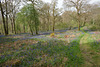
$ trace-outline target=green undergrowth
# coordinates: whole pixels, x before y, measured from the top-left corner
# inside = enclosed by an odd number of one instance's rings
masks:
[[[11,63],[11,66],[14,67],[48,67],[46,66],[51,67],[83,67],[83,64],[84,66],[86,59],[85,61],[86,57],[84,57],[84,55],[88,55],[92,57],[93,61],[93,63],[95,63],[99,64],[99,61],[100,60],[96,61],[97,57],[99,59],[99,56],[99,55],[95,53],[99,53],[99,48],[100,46],[98,45],[99,43],[94,40],[91,35],[87,33],[83,30],[85,34],[80,34],[80,36],[73,40],[69,43],[68,43],[65,41],[64,41],[57,39],[53,38],[49,39],[45,37],[46,38],[35,38],[30,40],[34,40],[38,41],[37,43],[33,44],[22,44],[23,46],[13,52],[10,49],[10,53],[8,50],[9,53],[3,53],[0,57],[1,61],[0,59],[0,65],[4,66],[1,64],[6,64],[7,61],[9,60],[9,61],[17,59],[21,62],[16,64],[15,65]],[[81,49],[87,49],[87,51],[91,51],[90,54],[87,53],[85,54],[82,52],[86,51]],[[80,47],[80,43],[81,41],[81,45]],[[87,48],[88,47],[90,48]]]
[[[86,33],[84,37],[81,39],[80,44],[81,42],[81,47],[80,48],[82,51],[82,53],[84,57],[85,62],[84,66],[87,67],[100,67],[100,59],[99,61],[100,57],[100,42],[99,42],[94,39],[92,34],[90,34]],[[95,37],[96,39],[96,34]]]
[[[68,54],[69,61],[66,63],[68,63],[68,67],[80,67],[82,63],[83,64],[84,63],[84,59],[81,52],[80,47],[80,40],[84,35],[85,34],[81,35],[78,39],[72,41],[68,47],[68,48],[67,52],[68,50],[67,56]]]
[[[49,41],[40,40],[37,44],[33,44],[25,47],[24,46],[28,44],[23,45],[23,47],[18,50],[17,50],[12,54],[13,53],[5,54],[2,56],[0,56],[1,60],[0,59],[0,64],[4,64],[7,60],[12,60],[12,58],[14,59],[18,59],[20,60],[21,63],[18,65],[22,67],[25,66],[29,67],[31,66],[35,67],[33,66],[37,66],[41,67],[50,66],[57,67],[62,66],[60,67],[64,66],[71,67],[80,66],[83,62],[83,58],[81,54],[81,52],[79,46],[79,42],[83,35],[78,38],[79,39],[74,40],[69,44],[64,41],[58,40],[47,40]],[[23,59],[19,59],[20,57],[23,57]],[[15,65],[11,64],[14,66],[16,66],[19,64]]]

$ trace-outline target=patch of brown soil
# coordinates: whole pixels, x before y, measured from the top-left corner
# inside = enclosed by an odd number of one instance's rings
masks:
[[[84,58],[84,64],[82,64],[82,67],[99,67],[97,62],[95,62],[96,57],[94,60],[93,57],[97,55],[98,56],[100,56],[100,55],[97,54],[99,53],[97,53],[93,50],[92,49],[88,44],[86,41],[87,36],[86,38],[86,36],[84,37],[80,40],[80,47],[82,54],[82,55]]]

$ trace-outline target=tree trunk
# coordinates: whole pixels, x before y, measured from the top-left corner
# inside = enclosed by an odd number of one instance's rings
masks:
[[[30,26],[31,35],[32,34],[33,36],[33,32]]]
[[[29,23],[30,30],[32,35],[33,35],[33,31],[31,27],[31,22],[30,24],[31,20]]]
[[[13,28],[14,30],[13,23],[12,19],[11,18],[11,23],[12,29],[12,33],[14,33],[14,31]]]
[[[71,30],[71,26],[70,25],[69,30]]]
[[[77,13],[78,19],[78,31],[80,31],[80,16],[79,9]]]
[[[86,22],[84,21],[82,26],[85,26]]]
[[[14,31],[16,35],[16,27],[15,20],[15,16],[13,16],[13,21]]]
[[[78,31],[80,31],[80,14],[78,12]]]
[[[6,2],[6,28],[7,36],[9,34],[8,27],[8,12],[7,1],[5,0]]]
[[[13,23],[11,23],[12,29],[12,33],[14,33],[13,28]]]
[[[86,22],[86,17],[85,19],[82,26],[85,26]]]
[[[38,29],[36,29],[36,35],[38,35]]]
[[[38,27],[36,21],[35,23],[35,32],[37,36],[38,34]]]
[[[53,22],[53,33],[55,30],[55,22]]]
[[[50,14],[48,9],[48,15],[47,19],[48,23],[48,28],[47,26],[48,30],[47,31],[51,30],[50,29],[50,18],[49,20]]]
[[[13,34],[14,32],[14,31],[13,28],[14,30],[13,24],[13,20],[11,16],[9,16],[11,22],[12,32]]]
[[[23,28],[24,30],[24,34],[26,32],[25,29],[25,24],[24,22]]]
[[[3,33],[3,28],[1,24],[2,35]]]
[[[55,17],[54,15],[53,24],[53,33],[55,30]]]
[[[78,21],[78,31],[80,31],[80,21]]]
[[[38,34],[38,27],[35,26],[35,32],[37,36]]]
[[[7,34],[9,34],[8,29],[8,15],[6,13],[6,30]]]
[[[6,27],[6,24],[4,16],[4,14],[1,2],[0,1],[0,6],[1,10],[2,18],[4,29],[4,30],[5,35],[9,35],[7,33]]]
[[[53,33],[55,30],[55,19],[54,12],[54,8],[53,10]]]
[[[78,4],[76,7],[77,11],[78,23],[78,31],[80,31],[80,7],[79,9]],[[78,3],[78,2],[77,1],[77,3]]]

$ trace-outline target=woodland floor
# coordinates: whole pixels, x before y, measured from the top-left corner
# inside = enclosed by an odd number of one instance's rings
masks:
[[[51,37],[49,33],[47,34],[43,34],[35,36],[31,36],[31,35],[26,33],[26,34],[11,35],[7,36],[0,36],[0,67],[100,67],[100,32],[96,31],[91,31],[87,32],[83,30],[81,31],[72,30],[68,31],[56,32],[55,36],[53,36]]]

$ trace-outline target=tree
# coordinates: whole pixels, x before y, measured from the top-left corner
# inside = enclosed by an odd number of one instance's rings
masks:
[[[59,0],[52,0],[52,4],[51,2],[52,8],[52,14],[53,20],[52,18],[53,22],[52,28],[53,26],[52,30],[54,33],[55,29],[55,25],[57,14],[58,13],[57,10],[58,10],[57,7],[57,1]]]
[[[51,25],[50,21],[51,17],[50,18],[51,10],[50,11],[51,8],[49,3],[44,3],[42,8],[41,8],[39,13],[40,15],[41,27],[42,29],[47,31],[50,30]]]
[[[5,35],[8,35],[8,28],[6,27],[8,27],[6,23],[8,22],[5,20],[5,19],[3,7],[1,1],[1,0],[0,1],[0,5],[2,17],[4,27]],[[7,15],[6,16],[7,18]]]
[[[89,1],[87,0],[64,0],[64,5],[65,3],[66,7],[74,7],[76,9],[77,15],[77,17],[78,21],[77,19],[78,23],[78,29],[80,32],[80,25],[81,13],[84,6],[89,3],[90,0]]]
[[[17,22],[16,25],[16,33],[21,32],[27,33],[25,32],[28,31],[28,27],[27,18],[23,11],[25,10],[23,9],[21,9],[21,12],[17,13],[16,18],[15,22],[16,21]],[[20,31],[21,30],[23,31]]]
[[[43,2],[40,0],[23,0],[26,1],[27,4],[27,1],[31,2],[31,6],[28,7],[30,11],[30,15],[31,17],[30,18],[34,19],[30,22],[34,23],[35,33],[38,34],[39,26],[40,20],[39,22],[39,17],[38,10],[39,12],[38,8],[42,6],[37,6],[42,4],[39,4]]]
[[[33,32],[35,29],[35,33],[38,34],[38,27],[40,22],[39,19],[38,14],[33,4],[29,4],[29,5],[24,6],[21,11],[24,17],[27,17],[26,21],[28,22],[30,29],[30,30],[33,36]]]
[[[9,15],[9,18],[11,22],[12,28],[12,34],[14,32],[16,35],[16,25],[15,18],[16,20],[16,15],[19,9],[21,0],[8,0],[10,1],[9,5],[10,3],[9,7],[11,8],[9,10],[11,11]]]
[[[8,26],[10,22],[9,23],[9,18],[11,20],[12,30],[13,33],[13,27],[16,34],[15,25],[15,16],[17,11],[16,10],[16,9],[19,10],[15,7],[18,7],[18,5],[20,2],[20,0],[15,1],[17,0],[5,0],[1,2],[4,2],[2,3],[0,2],[1,11],[2,15],[3,23],[4,25],[5,35],[8,35],[9,33],[9,28],[8,30],[9,26]]]
[[[76,16],[77,18],[76,13],[75,11],[65,11],[62,15],[63,23],[65,24],[67,28],[69,28],[70,31],[71,29],[71,28],[76,26],[75,22],[76,24],[77,20]]]

